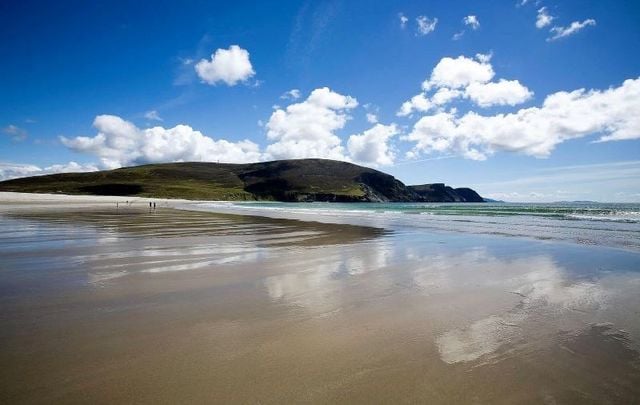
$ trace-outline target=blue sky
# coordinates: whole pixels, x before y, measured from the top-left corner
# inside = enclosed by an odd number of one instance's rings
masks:
[[[640,201],[640,54],[640,3],[630,2],[515,0],[511,1],[393,1],[171,2],[3,2],[0,6],[0,174],[3,178],[69,170],[90,170],[153,162],[184,160],[241,161],[303,157],[342,158],[381,169],[409,184],[432,182],[475,187],[482,195],[515,201],[597,200],[608,201]]]

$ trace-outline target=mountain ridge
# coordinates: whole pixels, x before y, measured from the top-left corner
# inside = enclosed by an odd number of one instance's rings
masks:
[[[138,196],[160,198],[177,198],[211,200],[273,200],[289,202],[322,201],[345,202],[483,202],[482,198],[473,190],[466,188],[452,188],[441,183],[407,186],[393,176],[374,169],[346,162],[323,159],[294,159],[242,164],[197,162],[150,164],[95,172],[54,174],[19,178],[0,182],[0,191],[100,195]]]

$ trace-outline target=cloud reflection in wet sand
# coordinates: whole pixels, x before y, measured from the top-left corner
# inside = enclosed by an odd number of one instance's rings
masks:
[[[447,329],[436,336],[435,342],[442,360],[449,364],[495,359],[496,352],[513,346],[544,331],[546,338],[563,330],[582,330],[602,318],[607,318],[607,297],[616,294],[615,290],[607,290],[598,279],[572,279],[567,271],[549,255],[537,255],[512,258],[495,256],[486,248],[474,247],[462,252],[452,251],[446,247],[421,255],[419,245],[409,243],[399,244],[378,241],[359,246],[357,250],[347,248],[332,257],[325,256],[315,264],[302,268],[292,265],[292,271],[265,278],[264,285],[272,300],[314,311],[337,309],[357,299],[394,294],[406,293],[407,286],[413,285],[412,294],[442,298],[459,294],[472,295],[476,293],[508,295],[516,299],[510,307],[495,311],[483,317],[477,317],[481,309],[471,307],[475,303],[456,300],[457,311],[463,314],[458,321],[464,326]],[[443,328],[449,323],[443,310],[428,307],[424,309],[426,316],[439,320]],[[363,296],[357,277],[366,277],[366,292]],[[349,275],[351,283],[339,279],[339,275]],[[312,255],[305,258],[305,263],[312,263]],[[615,312],[621,308],[610,308]],[[541,330],[528,330],[537,327]]]
[[[497,351],[502,345],[511,343],[523,336],[523,324],[531,314],[539,315],[543,313],[562,315],[562,311],[579,311],[585,313],[597,312],[606,302],[606,294],[602,287],[594,282],[582,281],[573,283],[565,278],[564,273],[550,258],[542,256],[527,259],[527,266],[536,269],[513,280],[518,283],[512,292],[522,298],[515,307],[503,314],[490,316],[473,322],[469,326],[448,331],[437,338],[436,342],[443,361],[449,363],[468,362]],[[517,267],[518,263],[504,263],[511,267]]]

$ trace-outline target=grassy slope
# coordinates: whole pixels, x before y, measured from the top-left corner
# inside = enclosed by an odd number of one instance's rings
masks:
[[[463,201],[470,200],[455,190],[467,190],[463,194],[473,197],[474,191],[465,189],[453,189],[442,184],[423,185],[407,187],[392,176],[375,170],[345,162],[320,159],[301,159],[243,164],[194,163],[178,163],[156,164],[89,173],[70,173],[30,177],[0,182],[0,191],[102,195],[112,195],[213,200],[269,200],[292,201]]]
[[[0,183],[0,190],[42,193],[121,195],[151,196],[160,198],[215,199],[238,199],[251,198],[250,194],[244,191],[244,184],[236,176],[232,176],[228,172],[212,168],[208,172],[202,168],[174,167],[162,167],[162,165],[149,165],[137,167],[90,173],[70,173],[26,178]]]
[[[356,178],[363,173],[379,173],[374,170],[342,162],[313,159],[245,164],[183,163],[155,164],[90,173],[70,173],[31,177],[0,182],[0,191],[11,191],[45,193],[123,195],[147,196],[161,198],[172,198],[232,200],[279,199],[284,193],[301,194],[327,194],[357,198],[365,196],[362,186]]]

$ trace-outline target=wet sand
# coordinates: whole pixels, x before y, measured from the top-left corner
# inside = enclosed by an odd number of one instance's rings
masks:
[[[162,207],[150,212],[142,205],[117,210],[108,203],[83,201],[84,206],[65,209],[52,202],[19,207],[6,203],[0,206],[0,403],[229,403],[339,402],[344,403],[639,403],[640,396],[640,254],[628,251],[498,237],[424,232],[389,232],[375,228],[183,211]]]

